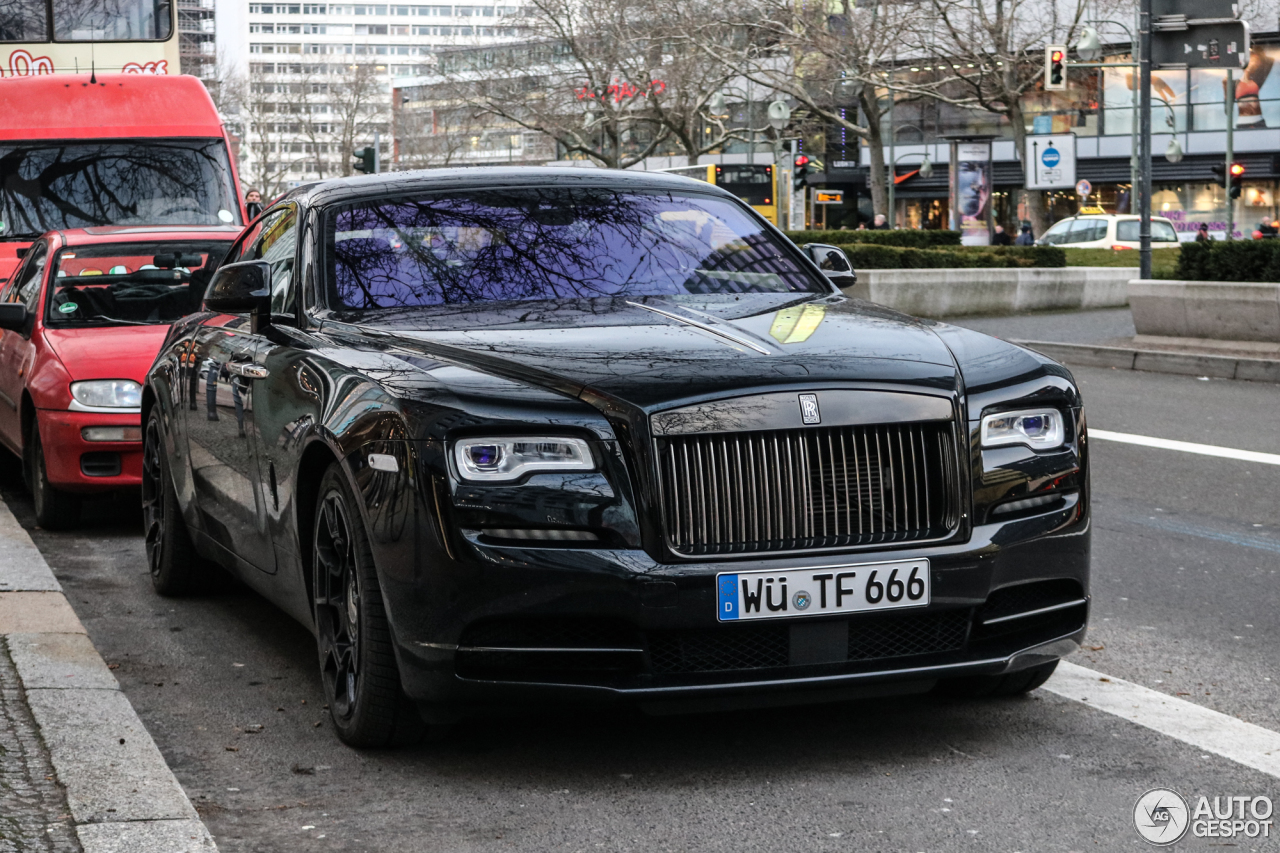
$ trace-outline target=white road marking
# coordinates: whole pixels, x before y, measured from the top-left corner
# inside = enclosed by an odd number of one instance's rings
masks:
[[[1280,734],[1217,711],[1093,670],[1063,661],[1059,665],[1054,675],[1041,689],[1111,714],[1274,777],[1280,778]]]
[[[1211,445],[1179,441],[1132,434],[1115,432],[1090,428],[1088,432],[1089,437],[1103,440],[1185,452],[1216,457],[1274,465],[1280,465],[1280,454],[1272,454]]]

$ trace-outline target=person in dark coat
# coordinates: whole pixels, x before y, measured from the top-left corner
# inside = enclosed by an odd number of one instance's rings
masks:
[[[1031,226],[1024,223],[1021,227],[1021,232],[1014,243],[1019,246],[1032,246],[1035,244]]]
[[[1013,245],[1013,240],[1010,235],[1006,232],[1003,226],[997,224],[994,230],[994,234],[992,238],[992,245],[999,246],[1009,246]]]

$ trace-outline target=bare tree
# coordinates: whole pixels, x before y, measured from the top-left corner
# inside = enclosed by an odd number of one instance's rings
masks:
[[[920,16],[916,29],[916,50],[932,58],[936,72],[928,81],[899,81],[899,88],[956,106],[979,109],[1003,118],[1009,123],[1019,157],[1024,156],[1028,131],[1025,110],[1028,97],[1042,86],[1045,44],[1073,44],[1084,24],[1087,7],[1101,17],[1119,3],[1093,0],[939,0],[931,0],[929,14]],[[1026,194],[1029,216],[1036,234],[1043,233],[1050,223],[1043,192],[1030,190]]]
[[[881,73],[895,55],[906,51],[915,7],[909,4],[872,3],[864,5],[848,0],[838,0],[833,4],[796,4],[786,0],[751,0],[747,4],[719,14],[702,27],[690,31],[689,38],[698,50],[752,83],[800,105],[797,119],[837,127],[867,143],[871,159],[870,183],[873,206],[877,213],[887,212],[887,178],[883,155],[882,98],[891,94]],[[725,39],[726,31],[737,37]]]
[[[351,155],[358,142],[372,142],[373,131],[379,131],[384,139],[390,142],[389,131],[390,105],[386,83],[380,79],[376,64],[367,62],[331,66],[325,82],[328,111],[324,123],[328,125],[328,138],[332,146],[336,145],[340,157],[338,170],[343,177],[353,174],[353,161]]]

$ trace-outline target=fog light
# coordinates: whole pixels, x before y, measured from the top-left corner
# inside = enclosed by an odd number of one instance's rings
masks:
[[[992,516],[1019,512],[1050,504],[1059,500],[1063,495],[1053,493],[1014,501],[1000,505],[992,510]]]
[[[489,529],[482,532],[486,535],[494,538],[539,541],[576,541],[580,542],[599,541],[599,536],[593,532],[576,530],[532,529]]]
[[[141,427],[127,426],[91,426],[82,428],[81,433],[83,440],[93,442],[137,442],[142,440],[142,434]]]

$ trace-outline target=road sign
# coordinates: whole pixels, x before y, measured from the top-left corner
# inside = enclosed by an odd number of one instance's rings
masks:
[[[1239,17],[1239,0],[1153,0],[1151,13],[1154,20],[1158,21],[1163,18],[1204,19],[1235,19]]]
[[[1250,27],[1245,21],[1223,21],[1212,23],[1199,23],[1197,19],[1188,19],[1185,23],[1186,29],[1157,31],[1152,33],[1152,61],[1156,67],[1217,68],[1244,68],[1248,62],[1250,53]]]
[[[1027,138],[1024,161],[1025,167],[1025,185],[1027,189],[1069,189],[1076,181],[1076,137],[1072,134],[1036,135]]]
[[[816,205],[838,205],[843,203],[843,190],[828,190],[814,189],[813,202]]]
[[[1082,198],[1086,198],[1091,194],[1092,188],[1091,182],[1085,179],[1082,179],[1076,183],[1075,188],[1078,195]]]

